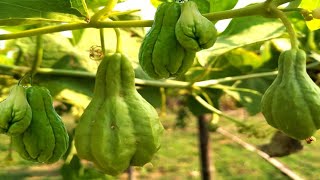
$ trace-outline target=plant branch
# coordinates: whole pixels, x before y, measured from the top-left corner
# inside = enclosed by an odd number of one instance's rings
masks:
[[[14,39],[17,38],[33,36],[38,35],[51,33],[64,31],[67,30],[72,30],[79,29],[88,28],[91,26],[87,23],[74,23],[70,24],[65,24],[54,26],[48,26],[34,29],[22,31],[22,32],[6,34],[0,34],[0,40]]]
[[[215,108],[208,103],[198,95],[197,95],[194,93],[192,94],[197,101],[204,107],[216,114],[229,120],[241,126],[247,126],[246,124],[232,117],[225,114],[219,110]]]
[[[263,77],[273,76],[277,75],[278,71],[274,71],[270,72],[256,73],[254,74],[237,76],[229,77],[222,78],[196,82],[193,84],[189,82],[180,81],[172,80],[162,80],[164,81],[156,80],[145,80],[136,78],[135,81],[136,84],[142,86],[149,86],[169,88],[188,88],[192,87],[209,88],[220,83],[226,82],[230,82],[240,80]],[[37,71],[38,74],[55,75],[65,76],[78,77],[95,78],[95,74],[90,72],[83,71],[67,70],[62,69],[42,68],[38,68]],[[21,66],[11,66],[0,64],[0,72],[11,75],[14,73],[23,74],[31,70],[29,67]]]
[[[13,39],[18,38],[38,35],[43,34],[58,32],[69,30],[81,29],[88,28],[112,28],[135,27],[151,27],[153,23],[153,20],[131,20],[127,21],[92,21],[88,23],[78,23],[66,24],[51,26],[22,31],[22,32],[6,34],[0,34],[0,40]],[[233,10],[229,10],[218,12],[204,14],[202,15],[212,21],[216,21],[225,19],[241,17],[246,16],[261,15],[265,15],[269,13],[265,3],[254,4],[243,8]],[[290,1],[292,0],[275,0],[273,4],[279,5]]]
[[[262,15],[265,11],[265,4],[263,3],[260,3],[256,4],[242,8],[237,9],[233,10],[228,10],[217,12],[205,14],[202,15],[211,21],[216,21],[224,19],[228,19],[233,18],[247,16]]]
[[[41,35],[38,35],[36,38],[36,48],[35,57],[34,59],[30,70],[31,76],[32,78],[37,72],[37,70],[40,66],[42,62],[43,54],[43,40]]]
[[[196,82],[193,84],[194,86],[203,87],[209,87],[218,84],[226,82],[236,81],[239,80],[243,80],[247,79],[263,77],[274,76],[278,74],[278,71],[273,71],[271,72],[267,72],[257,73],[245,75],[235,76],[231,77],[227,77],[216,79],[208,80],[204,81]]]
[[[98,21],[103,17],[107,17],[117,3],[119,1],[115,0],[108,0],[105,7],[104,8],[100,10],[91,17],[90,22],[94,22],[93,23]]]
[[[297,50],[298,46],[296,34],[291,23],[285,14],[285,13],[280,10],[275,6],[271,6],[270,11],[272,13],[278,17],[283,23],[287,30],[287,31],[289,34],[291,44],[291,48],[296,48]]]
[[[102,27],[99,31],[100,37],[100,41],[103,54],[105,54],[106,53],[105,42],[104,30]]]
[[[122,42],[120,30],[119,28],[114,28],[114,30],[116,34],[116,42],[117,40],[116,47],[116,52],[117,52],[121,53],[122,51]]]

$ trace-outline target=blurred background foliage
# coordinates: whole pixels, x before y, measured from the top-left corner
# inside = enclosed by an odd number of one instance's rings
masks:
[[[279,54],[291,46],[282,23],[277,19],[252,16],[248,17],[235,18],[225,23],[225,29],[221,28],[219,22],[214,22],[220,31],[217,41],[212,48],[198,52],[193,66],[184,76],[177,79],[181,81],[194,82],[263,73],[276,71]],[[94,84],[94,74],[100,62],[90,59],[89,52],[91,47],[100,45],[99,29],[88,28],[41,35],[43,43],[43,57],[40,68],[50,68],[54,70],[73,70],[92,74],[93,76],[76,77],[65,74],[60,75],[37,73],[33,80],[35,84],[47,87],[50,91],[55,100],[54,105],[59,114],[64,118],[71,136],[78,119],[89,102],[92,95]],[[258,141],[267,143],[274,130],[266,126],[260,115],[260,101],[263,94],[276,76],[268,76],[251,78],[220,83],[201,90],[211,98],[214,107],[239,119],[245,126],[238,126],[228,121],[222,121],[214,120],[212,127],[216,126],[229,127],[236,132],[241,132],[240,136],[254,143]],[[0,6],[0,33],[17,32],[35,28],[73,22],[84,22],[86,18],[96,12],[105,4],[105,0],[97,0],[87,1],[87,8],[84,7],[80,0],[72,0],[68,1],[58,0],[50,1],[50,6],[43,1],[37,0],[29,4],[21,0],[20,7],[9,6],[19,0],[5,0],[1,3],[8,3],[8,6]],[[162,90],[158,87],[137,86],[138,90],[145,99],[158,109],[169,135],[178,138],[183,138],[181,131],[172,132],[173,129],[184,129],[190,127],[195,127],[194,117],[202,114],[212,113],[195,100],[188,90],[171,88]],[[31,67],[35,60],[36,44],[36,36],[0,41],[0,100],[4,99],[7,95],[11,86],[16,83],[26,71],[20,71],[15,67]],[[293,11],[287,14],[297,33],[300,47],[306,51],[308,56],[307,64],[309,76],[318,84],[320,83],[319,69],[320,54],[320,30],[311,31],[308,27],[314,22],[306,22],[299,12]],[[150,80],[138,64],[138,51],[143,38],[149,28],[121,28],[121,37],[124,42],[123,51],[131,60],[135,68],[136,78]],[[119,1],[114,11],[121,11],[133,9],[140,9],[140,11],[125,15],[111,16],[112,20],[140,20],[152,18],[157,6],[166,0],[137,1]],[[62,167],[62,176],[66,179],[107,177],[95,171],[90,165],[83,166],[71,148]],[[218,12],[232,9],[242,1],[234,0],[227,1],[209,0],[194,0],[202,13]],[[116,44],[116,38],[114,30],[105,28],[104,33],[107,52],[114,52]],[[170,157],[161,158],[169,148],[165,144],[163,149],[154,161],[160,167],[159,161],[170,161]],[[8,140],[5,136],[1,136],[0,144],[3,151],[7,150]],[[155,171],[151,165],[144,168],[138,169],[143,178],[143,173]],[[297,0],[289,4],[287,8],[297,7]],[[190,128],[187,137],[195,135],[194,129]],[[228,146],[223,151],[213,147],[214,151],[227,153]],[[217,170],[222,171],[223,164],[219,161]],[[214,141],[222,141],[220,136],[215,136]],[[241,110],[241,114],[231,114],[235,110]],[[184,145],[188,144],[187,140],[180,140]],[[17,164],[24,165],[23,160],[19,160]],[[251,140],[252,136],[261,140]],[[196,152],[191,149],[189,155]],[[31,5],[34,10],[27,10]],[[175,147],[184,149],[183,145]],[[195,147],[197,142],[191,142]],[[198,163],[191,165],[197,167]],[[168,171],[167,167],[162,167]]]

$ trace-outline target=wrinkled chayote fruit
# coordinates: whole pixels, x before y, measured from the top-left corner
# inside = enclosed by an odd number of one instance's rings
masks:
[[[201,15],[195,2],[193,1],[189,1],[181,4],[181,14],[176,24],[175,32],[177,39],[181,45],[186,49],[191,51],[195,51],[195,52],[212,47],[215,42],[217,38],[217,31],[213,23],[206,18]]]
[[[1,133],[5,133],[12,136],[18,135],[22,133],[27,129],[30,124],[32,116],[32,112],[26,97],[26,91],[24,87],[19,85],[15,85],[11,88],[9,96],[6,99],[0,103],[0,131]]]
[[[27,89],[27,99],[29,103],[32,110],[32,119],[29,127],[22,134],[12,137],[12,141],[13,147],[19,154],[23,158],[27,160],[44,163],[53,163],[57,161],[64,155],[68,148],[69,144],[69,137],[67,133],[66,129],[61,119],[53,107],[52,100],[49,90],[44,87],[32,86]]]
[[[144,38],[139,51],[139,61],[140,65],[145,72],[152,78],[157,79],[161,79],[173,77],[178,77],[182,75],[192,66],[194,59],[195,55],[195,51],[190,51],[184,48],[177,40],[175,30],[177,22],[180,16],[181,7],[179,3],[171,2],[165,2],[158,6],[155,16],[153,25]]]
[[[278,64],[278,74],[275,80],[267,90],[263,96],[261,104],[261,110],[267,121],[273,127],[278,129],[293,138],[300,140],[310,138],[320,126],[320,90],[319,88],[308,75],[306,71],[306,53],[300,49],[291,49],[281,53]]]
[[[142,166],[151,160],[160,147],[160,138],[163,131],[163,127],[159,120],[157,112],[137,91],[135,87],[135,80],[134,71],[130,61],[124,55],[119,53],[106,55],[100,64],[97,71],[94,92],[91,102],[85,110],[80,119],[80,121],[75,130],[75,146],[79,157],[91,161],[103,172],[110,175],[118,175],[127,169],[130,165],[135,166]]]

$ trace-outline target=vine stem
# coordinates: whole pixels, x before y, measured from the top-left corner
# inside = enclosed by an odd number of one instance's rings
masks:
[[[100,37],[100,41],[103,54],[105,54],[106,53],[105,42],[104,30],[102,27],[100,30],[99,28]]]
[[[22,32],[6,34],[0,34],[0,40],[12,39],[31,36],[50,33],[59,32],[69,30],[81,29],[88,28],[110,28],[133,27],[149,27],[153,25],[153,20],[141,20],[119,21],[94,21],[101,15],[95,15],[91,18],[94,19],[88,23],[75,23],[58,25],[54,26],[50,26],[39,28],[22,31]],[[233,10],[229,10],[218,12],[203,14],[203,16],[212,21],[216,21],[220,20],[246,16],[261,15],[263,16],[269,13],[267,6],[268,4],[263,2],[263,3],[254,4],[243,8]],[[280,5],[289,2],[293,0],[274,0],[272,4]],[[101,14],[104,14],[107,9],[105,9],[103,13],[101,9]]]
[[[252,74],[244,75],[230,77],[226,77],[217,79],[213,79],[204,81],[195,82],[194,85],[194,86],[203,87],[207,87],[222,83],[227,82],[235,81],[239,80],[243,80],[247,79],[263,77],[274,76],[278,74],[278,71],[273,71],[269,72],[256,73]]]
[[[275,6],[271,5],[270,8],[270,12],[277,16],[282,22],[286,28],[289,35],[290,40],[291,44],[291,48],[294,49],[298,49],[298,46],[296,34],[294,29],[291,23],[285,14],[285,13],[280,10]]]
[[[135,81],[136,84],[142,86],[164,87],[165,88],[186,88],[195,87],[206,88],[214,86],[221,83],[254,78],[265,77],[276,76],[279,71],[273,71],[271,72],[255,73],[255,74],[236,76],[228,77],[197,82],[193,83],[181,81],[171,80],[147,80],[136,78]],[[80,77],[91,78],[95,78],[95,75],[96,74],[84,71],[66,70],[62,69],[42,68],[38,68],[37,71],[38,74],[57,75],[61,76]],[[0,69],[1,73],[4,73],[10,75],[14,73],[19,73],[19,74],[28,72],[30,69],[29,67],[19,66],[12,66],[0,64]],[[319,64],[314,64],[317,65]]]
[[[37,72],[37,70],[42,62],[43,56],[43,40],[41,35],[38,35],[36,38],[36,47],[35,58],[33,62],[30,70],[31,75],[31,79]]]
[[[114,30],[116,34],[116,42],[117,40],[116,48],[116,52],[121,53],[122,51],[122,43],[120,29],[118,28],[114,28]]]
[[[90,22],[93,22],[94,23],[100,20],[101,18],[106,16],[106,18],[115,6],[117,4],[118,0],[108,0],[105,7],[104,8],[100,10],[96,13],[90,18]]]
[[[221,111],[217,109],[212,106],[201,97],[198,95],[194,93],[192,93],[192,94],[196,100],[197,101],[204,107],[209,110],[218,115],[225,118],[226,119],[227,119],[241,126],[247,126],[246,124],[232,117],[225,114]]]

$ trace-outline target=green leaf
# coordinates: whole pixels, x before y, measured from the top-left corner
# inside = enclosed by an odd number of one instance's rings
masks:
[[[154,107],[156,108],[161,107],[161,94],[159,88],[155,87],[140,87],[136,89],[138,90],[138,91],[141,96],[146,100]]]
[[[242,47],[247,45],[272,39],[280,36],[286,31],[283,25],[280,21],[273,19],[269,19],[257,16],[248,17],[236,18],[232,20],[227,28],[218,38],[214,46],[208,49],[198,52],[196,56],[201,64],[207,64],[208,60],[214,56],[218,56],[232,50],[236,48]]]
[[[229,10],[235,7],[235,6],[238,2],[238,0],[230,0],[226,1],[216,0],[209,0],[210,6],[210,12],[216,12],[220,11]]]
[[[254,115],[260,112],[260,104],[262,96],[260,93],[260,95],[255,93],[245,92],[239,91],[235,91],[225,90],[225,93],[234,98],[241,106],[245,107],[247,111],[248,111],[250,115]]]
[[[71,7],[78,10],[83,16],[88,17],[89,17],[87,6],[85,3],[86,3],[85,0],[71,0]]]
[[[203,14],[204,13],[208,13],[210,10],[210,5],[208,1],[209,0],[191,0],[193,1],[197,4],[199,12]]]
[[[224,57],[231,65],[237,68],[243,73],[249,72],[260,67],[264,62],[263,60],[262,62],[262,58],[252,51],[248,51],[248,50],[241,48],[239,48],[225,54]]]
[[[254,115],[260,112],[260,104],[262,96],[264,93],[274,80],[275,76],[273,77],[263,78],[259,78],[249,79],[237,82],[235,88],[247,89],[253,92],[239,91],[237,91],[225,90],[226,93],[231,96],[242,106],[246,108],[250,115]]]
[[[74,46],[78,44],[83,36],[84,30],[85,29],[79,29],[77,30],[72,30],[72,35],[71,42]]]
[[[51,1],[43,0],[35,0],[31,1],[25,0],[2,0],[0,3],[0,25],[25,25],[22,19],[26,19],[28,23],[32,23],[32,18],[35,18],[35,21],[53,21],[70,22],[79,21],[80,18],[84,19],[82,14],[77,10],[71,7],[70,1],[66,0],[49,0]],[[8,22],[8,18],[14,21],[12,23]]]

